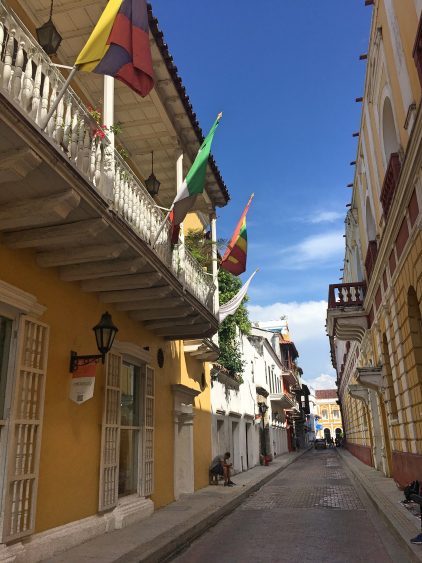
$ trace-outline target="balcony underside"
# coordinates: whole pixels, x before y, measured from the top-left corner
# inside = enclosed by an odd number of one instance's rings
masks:
[[[335,336],[338,340],[349,341],[354,341],[361,342],[368,327],[368,321],[366,313],[363,311],[362,307],[356,307],[343,310],[335,309],[328,309],[327,318],[327,332],[330,337]]]
[[[19,108],[4,95],[0,93],[0,226],[3,244],[11,248],[32,250],[36,252],[36,261],[41,268],[57,268],[62,281],[79,283],[82,291],[96,293],[104,303],[111,303],[116,309],[124,311],[151,331],[168,339],[190,339],[210,336],[216,332],[218,325],[216,318],[199,300],[194,297],[160,258],[158,249],[154,250],[134,230],[125,219],[114,211],[106,200],[82,174],[78,169],[37,126],[23,116]]]

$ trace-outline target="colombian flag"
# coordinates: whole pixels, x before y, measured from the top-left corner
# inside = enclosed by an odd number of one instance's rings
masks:
[[[254,194],[252,194],[245,208],[238,224],[230,242],[222,259],[220,267],[235,275],[239,275],[246,271],[247,249],[247,238],[246,217],[249,207],[254,196]]]
[[[87,42],[77,58],[75,65],[80,71],[91,72],[111,76],[123,82],[144,98],[154,86],[154,76],[149,38],[148,12],[146,0],[110,0]]]

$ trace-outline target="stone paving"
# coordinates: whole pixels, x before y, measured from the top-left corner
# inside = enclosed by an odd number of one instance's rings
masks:
[[[411,560],[375,515],[358,483],[352,481],[342,459],[335,450],[311,450],[252,495],[237,509],[200,538],[173,561],[180,563],[197,563],[233,562],[251,560],[261,563],[323,561],[329,563],[363,562],[368,563],[406,563]]]

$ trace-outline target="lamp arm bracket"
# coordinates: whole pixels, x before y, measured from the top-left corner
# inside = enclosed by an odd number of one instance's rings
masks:
[[[75,352],[71,350],[70,357],[70,372],[72,373],[76,371],[79,366],[87,365],[93,363],[97,363],[100,359],[104,364],[105,359],[105,355],[101,354],[93,355],[79,355]]]

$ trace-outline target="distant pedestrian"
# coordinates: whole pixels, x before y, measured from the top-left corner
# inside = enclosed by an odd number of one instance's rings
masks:
[[[220,475],[224,477],[224,486],[232,486],[236,484],[231,480],[231,473],[232,463],[229,462],[230,458],[230,452],[226,452],[223,456],[219,455],[214,458],[210,466],[210,470],[213,475]]]

